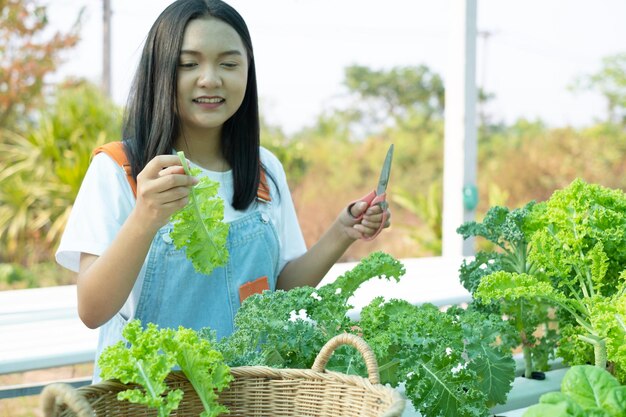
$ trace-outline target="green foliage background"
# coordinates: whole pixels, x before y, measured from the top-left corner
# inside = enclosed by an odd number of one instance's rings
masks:
[[[374,250],[382,249],[399,258],[439,255],[441,245],[441,212],[443,157],[443,124],[442,109],[420,103],[383,115],[373,115],[358,109],[367,100],[387,100],[356,91],[348,91],[357,104],[321,114],[313,124],[290,136],[283,133],[280,128],[263,123],[261,143],[277,154],[285,166],[302,228],[309,246],[318,239],[346,203],[367,193],[375,186],[382,161],[389,144],[394,143],[395,153],[389,189],[390,205],[393,215],[393,227],[372,243],[357,243],[344,255],[344,260],[355,260]],[[84,82],[59,85],[49,100],[49,105],[35,113],[33,127],[21,133],[4,128],[0,133],[0,249],[0,261],[18,264],[28,268],[43,262],[53,262],[53,253],[89,162],[91,150],[100,143],[120,138],[121,109],[105,98],[96,87]],[[533,199],[542,201],[577,177],[612,188],[626,188],[626,132],[620,124],[604,121],[582,129],[546,127],[541,121],[519,120],[511,126],[497,125],[485,126],[480,130],[478,163],[479,219],[493,203],[515,208]],[[360,68],[358,85],[366,85],[370,75],[377,77],[381,74]],[[388,73],[411,73],[410,68]],[[406,103],[406,99],[397,98],[394,102]],[[355,72],[346,69],[346,78]],[[38,283],[28,279],[31,287]]]
[[[64,271],[55,267],[53,256],[91,157],[91,151],[98,145],[118,138],[121,127],[121,113],[119,108],[101,94],[99,88],[84,82],[59,85],[50,100],[50,105],[38,111],[32,128],[20,133],[5,128],[0,131],[0,164],[3,168],[0,177],[0,262],[18,264],[30,270],[41,264],[48,264],[40,280],[29,279],[25,274],[23,280],[14,280],[12,286],[0,273],[0,288],[18,286],[20,281],[27,282],[26,286],[53,285],[57,283],[66,283],[73,278]]]
[[[356,260],[373,251],[382,250],[398,258],[439,255],[441,248],[441,224],[445,88],[442,77],[424,65],[374,69],[359,65],[353,65],[345,69],[344,90],[341,107],[321,109],[318,117],[298,132],[288,135],[278,127],[262,122],[262,144],[275,153],[284,164],[301,225],[308,245],[314,244],[347,203],[368,193],[375,187],[387,148],[393,142],[395,151],[388,193],[393,218],[392,227],[372,242],[356,242],[341,260]],[[35,108],[19,114],[0,125],[0,262],[13,265],[10,273],[0,274],[0,289],[17,285],[36,286],[51,282],[67,283],[74,279],[65,272],[54,269],[53,255],[90,159],[91,150],[100,143],[120,139],[122,109],[103,96],[98,88],[85,81],[73,81],[45,90],[26,107],[15,102],[12,108]],[[514,208],[533,200],[544,201],[555,190],[566,186],[576,178],[613,188],[625,189],[626,183],[626,88],[626,59],[623,53],[603,60],[601,71],[573,80],[572,90],[592,90],[602,95],[607,103],[606,118],[583,128],[550,127],[540,120],[519,120],[510,125],[492,121],[491,115],[481,114],[478,141],[478,180],[479,200],[476,219],[481,219],[489,207],[496,204]],[[50,272],[33,279],[25,273],[48,263]],[[478,100],[483,103],[494,97],[489,92],[479,91]],[[20,100],[15,97],[5,97],[0,91],[0,99]]]

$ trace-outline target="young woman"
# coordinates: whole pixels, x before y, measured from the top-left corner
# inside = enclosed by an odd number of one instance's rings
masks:
[[[276,157],[260,146],[257,89],[252,44],[245,22],[233,8],[219,0],[177,0],[164,10],[149,32],[131,91],[124,126],[125,150],[137,188],[135,197],[122,167],[103,152],[95,156],[83,181],[56,256],[60,264],[77,272],[78,312],[82,321],[90,328],[101,328],[97,355],[105,348],[121,339],[121,330],[128,321],[135,318],[165,327],[213,328],[220,338],[233,332],[233,318],[240,304],[240,288],[247,283],[265,282],[266,287],[286,289],[304,285],[315,286],[355,239],[374,235],[380,227],[389,227],[389,215],[379,207],[360,202],[344,209],[317,244],[307,250],[299,226],[283,169]],[[191,164],[202,169],[202,174],[220,183],[219,194],[225,203],[225,221],[229,223],[228,264],[213,271],[210,276],[197,274],[183,250],[176,250],[169,235],[171,215],[187,204],[189,192],[198,179],[185,175],[175,151],[183,150]],[[257,198],[262,174],[267,177],[270,198]]]

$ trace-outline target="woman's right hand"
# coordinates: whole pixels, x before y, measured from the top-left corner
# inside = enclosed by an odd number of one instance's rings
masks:
[[[112,318],[122,307],[131,292],[156,232],[169,221],[171,215],[187,204],[191,187],[198,182],[196,178],[186,175],[178,157],[174,155],[160,155],[151,160],[139,174],[137,178],[137,198],[135,207],[122,226],[112,244],[99,256],[88,253],[81,253],[79,272],[77,283],[79,317],[90,328],[97,328]]]
[[[198,183],[198,179],[185,174],[179,158],[175,155],[158,155],[147,164],[137,177],[137,199],[134,211],[141,223],[154,229],[154,232],[167,223],[172,215],[187,204],[191,187]]]

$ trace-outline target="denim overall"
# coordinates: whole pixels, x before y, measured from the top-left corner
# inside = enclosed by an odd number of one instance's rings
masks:
[[[219,339],[232,333],[234,316],[240,306],[239,289],[242,284],[266,276],[271,290],[275,290],[279,260],[279,242],[276,230],[266,212],[271,202],[257,203],[255,209],[230,223],[227,243],[229,258],[227,265],[215,269],[209,276],[197,273],[188,259],[184,249],[176,250],[169,235],[173,224],[167,224],[158,231],[153,240],[147,258],[141,293],[134,318],[140,319],[143,325],[152,322],[161,327],[177,328],[181,326],[198,330],[205,327],[215,330]],[[129,321],[118,313],[101,327],[94,371],[94,383],[100,380],[100,372],[97,361],[104,348],[123,339],[121,335],[123,326]]]

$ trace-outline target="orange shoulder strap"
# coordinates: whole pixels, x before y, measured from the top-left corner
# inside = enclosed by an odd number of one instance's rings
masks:
[[[261,202],[267,203],[271,201],[270,190],[267,181],[265,170],[261,168],[260,173],[260,180],[259,185],[257,191],[257,200]]]
[[[92,157],[99,153],[103,152],[110,156],[120,166],[124,169],[127,175],[127,179],[130,185],[134,195],[136,198],[137,192],[137,185],[135,179],[132,175],[131,167],[124,150],[124,145],[121,141],[110,142],[98,147],[92,152]],[[260,182],[257,191],[257,200],[266,203],[271,201],[270,191],[266,177],[265,170],[261,168],[260,177]]]
[[[127,179],[135,197],[136,197],[137,193],[137,185],[135,179],[132,175],[132,171],[128,159],[124,150],[124,144],[120,141],[115,142],[110,142],[98,147],[92,152],[92,157],[99,153],[103,152],[110,156],[120,166],[126,171]]]

